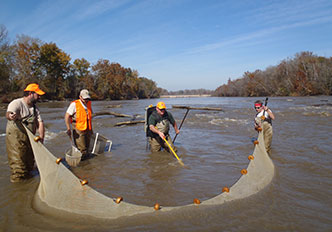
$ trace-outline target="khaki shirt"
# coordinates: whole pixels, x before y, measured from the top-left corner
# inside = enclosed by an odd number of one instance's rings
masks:
[[[23,99],[24,98],[18,98],[9,103],[7,110],[7,112],[12,112],[16,113],[19,120],[25,118],[34,114],[34,108],[32,105],[31,107],[27,105]],[[36,116],[35,114],[35,116],[39,122],[41,122],[43,121],[40,114],[38,107],[35,107]]]

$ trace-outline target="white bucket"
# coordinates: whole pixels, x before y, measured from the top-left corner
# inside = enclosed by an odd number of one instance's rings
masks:
[[[71,167],[75,167],[80,163],[82,155],[80,151],[76,147],[72,146],[66,153],[65,157],[66,161]]]

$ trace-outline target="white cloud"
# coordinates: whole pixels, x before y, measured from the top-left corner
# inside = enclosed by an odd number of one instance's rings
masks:
[[[232,45],[236,45],[241,44],[243,47],[243,43],[265,37],[276,33],[285,30],[297,28],[307,26],[319,24],[332,22],[332,15],[330,16],[322,17],[295,23],[287,24],[282,25],[261,30],[250,32],[251,33],[241,35],[218,42],[209,44],[191,49],[186,52],[188,54],[194,54],[206,52],[213,50],[218,49]]]
[[[104,14],[106,12],[111,11],[120,7],[131,1],[129,0],[103,0],[101,1],[82,1],[83,4],[78,4],[79,6],[79,10],[74,14],[74,18],[78,19],[79,20],[84,20]]]

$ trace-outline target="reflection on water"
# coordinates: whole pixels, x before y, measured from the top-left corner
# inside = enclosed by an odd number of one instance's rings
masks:
[[[31,206],[33,194],[37,187],[39,180],[38,176],[20,185],[14,185],[9,182],[9,171],[5,148],[5,118],[0,116],[0,163],[2,171],[0,175],[1,190],[0,195],[0,230],[7,231],[77,231],[83,230],[114,231],[152,230],[157,231],[182,230],[195,231],[249,231],[253,230],[274,231],[328,231],[332,226],[330,218],[332,211],[329,197],[332,193],[331,185],[332,175],[332,148],[330,140],[332,133],[332,97],[321,96],[300,98],[292,97],[269,98],[269,105],[276,116],[272,146],[272,159],[276,167],[276,175],[271,185],[258,194],[247,199],[228,203],[226,205],[198,210],[181,210],[176,212],[120,219],[111,223],[105,222],[95,224],[91,220],[79,225],[68,220],[59,224],[50,216],[38,214]],[[231,186],[240,176],[240,170],[248,165],[247,156],[254,150],[250,139],[256,136],[253,126],[254,111],[252,105],[257,98],[174,98],[163,99],[179,125],[186,111],[182,109],[172,109],[171,105],[186,105],[194,107],[221,107],[224,111],[218,112],[195,110],[190,111],[175,142],[178,149],[178,154],[188,168],[183,168],[171,154],[163,152],[154,155],[146,150],[146,140],[142,124],[132,126],[114,127],[115,123],[128,120],[107,115],[95,117],[93,121],[93,130],[100,133],[113,141],[112,152],[83,162],[72,170],[78,177],[89,180],[89,185],[109,197],[122,196],[126,202],[151,206],[157,202],[164,206],[174,206],[192,203],[194,198],[204,200],[219,194],[223,186]],[[65,133],[64,114],[69,102],[40,103],[41,112],[47,129],[45,145],[55,155],[61,157],[71,144]],[[145,106],[158,103],[159,99],[147,100],[93,102],[93,112],[110,111],[131,115],[139,114],[138,120],[143,119]],[[122,105],[117,108],[110,108],[111,105]],[[243,226],[244,221],[250,222]]]

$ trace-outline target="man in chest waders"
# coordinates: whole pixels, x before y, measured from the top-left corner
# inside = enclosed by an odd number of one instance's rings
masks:
[[[273,113],[266,105],[264,106],[262,101],[258,100],[254,103],[254,107],[257,113],[256,112],[255,121],[255,129],[259,128],[259,127],[263,128],[265,147],[267,152],[270,156],[271,147],[273,132],[272,126],[272,122],[275,118],[274,114]]]
[[[82,161],[88,157],[88,150],[90,142],[90,139],[93,133],[92,128],[92,117],[91,98],[88,89],[84,89],[80,91],[79,99],[72,102],[71,103],[68,108],[65,115],[65,122],[67,130],[66,132],[70,138],[71,136],[71,131],[70,124],[72,124],[73,130],[73,136],[74,142],[82,154]]]
[[[164,102],[158,102],[157,107],[156,105],[155,111],[152,112],[148,119],[149,134],[148,132],[150,146],[151,148],[151,152],[155,152],[160,151],[162,147],[163,148],[169,152],[170,152],[168,147],[167,144],[162,139],[166,139],[171,147],[176,153],[176,149],[174,146],[172,142],[172,140],[169,134],[170,127],[170,123],[172,125],[174,129],[176,134],[179,134],[180,132],[174,119],[171,113],[167,111],[166,112],[166,107]]]
[[[37,102],[41,95],[46,94],[40,89],[38,84],[32,83],[27,86],[24,91],[24,97],[13,100],[8,106],[6,114],[6,118],[8,119],[6,130],[6,147],[8,158],[8,160],[11,171],[10,182],[21,182],[25,179],[32,177],[31,171],[33,170],[34,164],[34,157],[30,142],[26,131],[22,124],[24,124],[34,135],[37,129],[38,129],[40,140],[43,143],[45,133],[43,121],[40,115],[40,112],[36,105]]]

